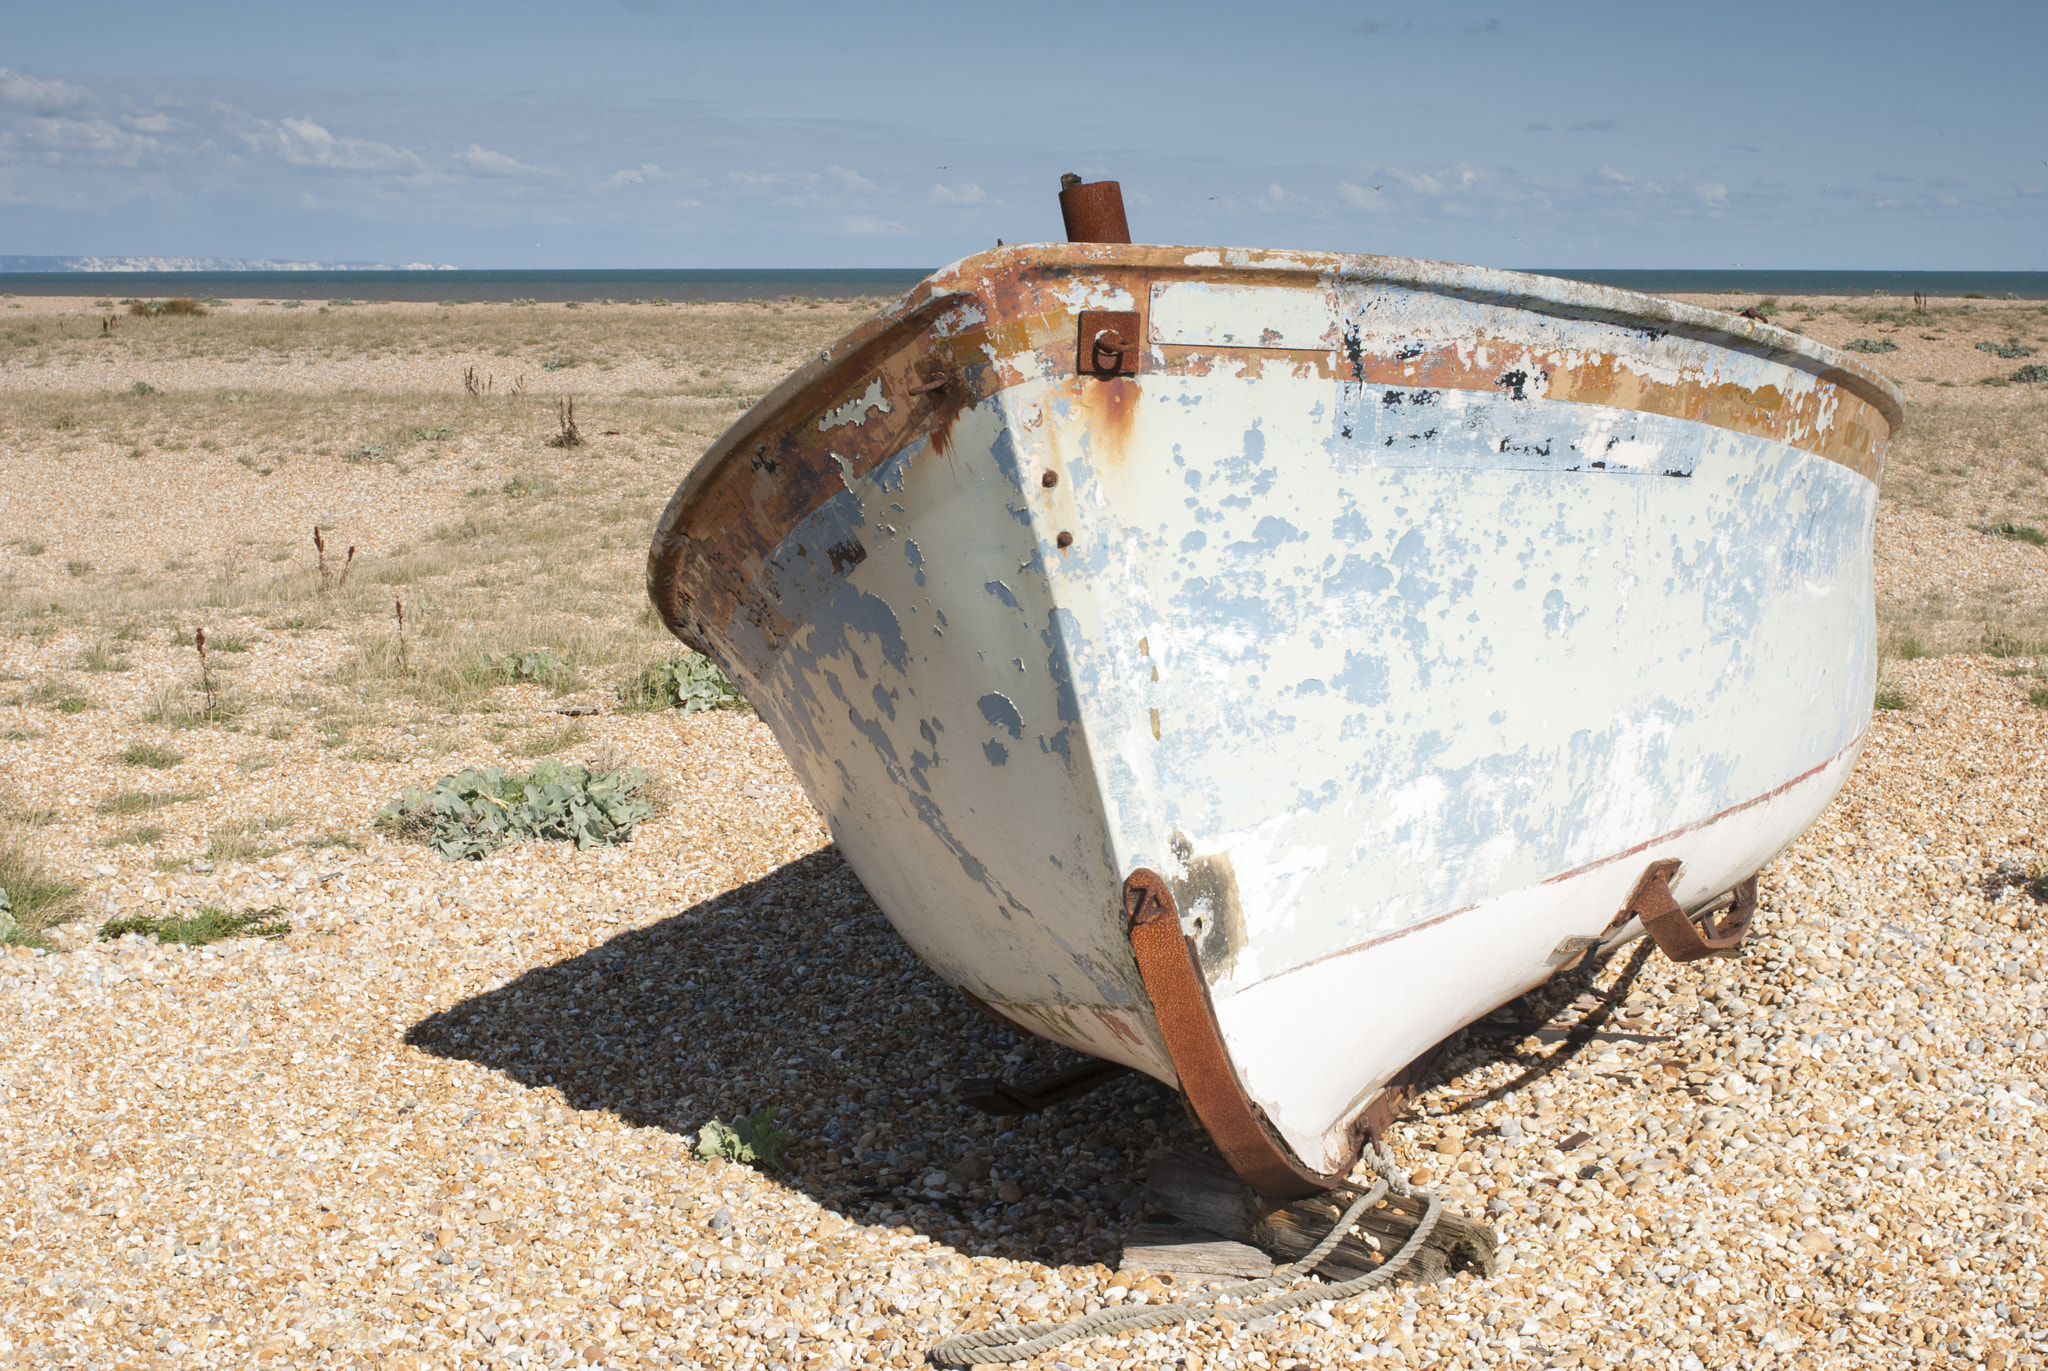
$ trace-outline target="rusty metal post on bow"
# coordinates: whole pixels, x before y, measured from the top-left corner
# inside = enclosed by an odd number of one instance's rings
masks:
[[[1059,199],[1068,242],[1128,244],[1132,241],[1118,181],[1083,183],[1077,175],[1070,173],[1063,175]]]

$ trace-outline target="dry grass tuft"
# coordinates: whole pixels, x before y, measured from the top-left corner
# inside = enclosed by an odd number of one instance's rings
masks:
[[[0,831],[0,944],[47,946],[47,932],[77,913],[80,892],[76,884],[56,877],[46,867],[34,849],[38,825],[27,824],[10,831]]]
[[[187,297],[176,297],[160,301],[131,301],[128,307],[128,313],[133,316],[152,318],[165,317],[206,317],[211,312],[197,300]]]

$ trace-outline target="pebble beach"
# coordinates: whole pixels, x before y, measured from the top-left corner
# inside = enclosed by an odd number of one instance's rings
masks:
[[[958,1103],[965,1077],[1033,1077],[1079,1059],[986,1019],[910,955],[839,857],[764,725],[749,712],[627,711],[597,668],[561,687],[508,681],[456,709],[348,673],[388,633],[386,598],[516,593],[519,567],[463,567],[423,590],[421,548],[461,520],[514,519],[600,479],[635,511],[659,500],[707,439],[857,310],[697,306],[691,342],[569,368],[596,445],[575,467],[544,449],[545,406],[416,442],[402,462],[317,454],[233,425],[244,390],[351,405],[460,405],[465,367],[558,375],[451,334],[365,362],[163,337],[92,354],[93,301],[40,301],[0,322],[72,320],[76,333],[1,357],[0,538],[0,801],[75,905],[37,946],[0,947],[0,1366],[911,1368],[953,1333],[1174,1298],[1181,1283],[1121,1265],[1121,1235],[1146,1217],[1146,1158],[1202,1142],[1173,1090],[1135,1075],[1034,1115],[990,1119]],[[2048,927],[2048,715],[2032,649],[1957,636],[1955,605],[2048,606],[2048,553],[1928,481],[1879,511],[1880,619],[1922,646],[1890,657],[1863,756],[1821,821],[1763,873],[1758,928],[1741,955],[1678,967],[1638,946],[1569,973],[1465,1031],[1391,1137],[1396,1164],[1502,1241],[1501,1269],[1246,1321],[1216,1318],[1062,1347],[1033,1368],[1558,1367],[2040,1367],[2048,1347],[2042,1304],[2048,1039],[2039,945]],[[563,759],[642,767],[656,776],[657,812],[618,848],[528,842],[460,863],[374,826],[386,800],[463,766],[528,765],[541,740]],[[274,564],[315,584],[304,528],[324,520],[391,577],[360,617],[209,590]],[[2033,306],[1989,322],[1951,312],[1910,339],[1911,403],[1934,406],[1990,368],[1975,338],[2048,332]],[[204,907],[275,911],[290,933],[193,945],[95,934],[106,920]],[[243,705],[232,726],[171,727],[163,692],[194,689],[193,623],[241,643],[222,667]],[[789,1138],[780,1169],[700,1156],[700,1130],[770,1107]],[[207,440],[154,450],[121,406],[135,383],[218,416]],[[1983,387],[1986,422],[2039,427],[2038,387]],[[128,560],[166,577],[161,606],[120,610],[110,573]],[[2039,450],[2010,444],[1994,498],[2024,513]],[[594,556],[631,586],[646,527],[629,522]],[[1806,330],[1833,343],[1884,329],[1825,311]],[[392,335],[439,326],[433,306],[355,306],[389,312]],[[175,507],[178,487],[200,487],[231,519]],[[122,759],[143,742],[178,756],[162,767]],[[720,352],[721,327],[756,340]]]

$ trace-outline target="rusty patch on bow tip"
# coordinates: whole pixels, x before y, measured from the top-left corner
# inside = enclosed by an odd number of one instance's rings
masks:
[[[1133,951],[1179,1083],[1195,1113],[1231,1168],[1259,1192],[1277,1198],[1297,1198],[1325,1191],[1348,1170],[1348,1164],[1329,1176],[1304,1168],[1245,1093],[1220,1032],[1196,950],[1184,934],[1168,884],[1157,872],[1141,868],[1128,877],[1123,888],[1123,912]]]

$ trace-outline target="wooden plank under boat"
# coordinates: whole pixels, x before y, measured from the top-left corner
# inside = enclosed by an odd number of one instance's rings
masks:
[[[1883,448],[1901,413],[1895,389],[1842,354],[1770,325],[1610,288],[1466,266],[1377,256],[1083,242],[999,248],[941,270],[776,387],[691,468],[661,518],[650,553],[649,592],[673,632],[727,669],[768,723],[848,861],[904,938],[942,976],[1015,1025],[1182,1087],[1230,1164],[1269,1195],[1308,1194],[1349,1167],[1375,1095],[1432,1044],[1549,976],[1580,949],[1642,931],[1684,941],[1686,915],[1728,899],[1814,820],[1842,783],[1865,738],[1876,678],[1871,539]]]

